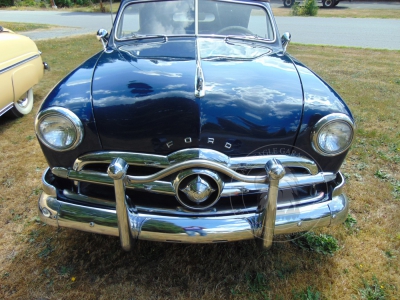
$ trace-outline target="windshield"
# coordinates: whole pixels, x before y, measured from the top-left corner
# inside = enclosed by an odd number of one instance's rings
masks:
[[[197,13],[198,25],[196,28],[196,0],[178,0],[176,1],[134,2],[127,5],[120,16],[117,26],[116,36],[117,40],[155,36],[188,35],[211,35],[234,36],[251,37],[271,41],[275,39],[274,31],[270,17],[265,8],[259,5],[208,0],[198,0],[198,9]]]

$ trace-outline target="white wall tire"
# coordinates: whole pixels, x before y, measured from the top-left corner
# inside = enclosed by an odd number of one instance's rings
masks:
[[[323,7],[329,8],[333,8],[335,5],[336,1],[334,0],[324,0],[323,3]]]
[[[31,87],[30,89],[15,101],[14,100],[14,105],[12,109],[11,108],[11,113],[16,117],[21,117],[31,112],[33,107],[34,98],[33,97],[33,90]]]
[[[283,0],[283,3],[284,7],[290,8],[294,3],[294,0]]]

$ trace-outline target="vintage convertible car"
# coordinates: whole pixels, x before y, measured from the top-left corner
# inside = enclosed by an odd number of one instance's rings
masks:
[[[0,116],[8,112],[16,117],[20,117],[29,113],[32,109],[34,100],[32,87],[39,82],[43,76],[44,68],[48,68],[47,64],[42,62],[41,53],[37,48],[35,43],[27,37],[20,35],[0,26],[0,112]]]
[[[136,239],[167,242],[210,243],[255,239],[261,248],[270,248],[274,235],[292,233],[343,222],[347,216],[348,203],[343,191],[344,179],[339,170],[353,139],[354,120],[346,104],[330,86],[300,62],[285,52],[291,36],[287,32],[280,38],[269,3],[264,1],[186,0],[158,1],[125,0],[121,2],[111,33],[99,29],[98,36],[104,44],[104,50],[90,58],[59,83],[43,102],[35,122],[37,136],[50,167],[42,175],[43,191],[39,200],[39,216],[47,224],[72,228],[90,232],[119,236],[123,249],[129,250]]]

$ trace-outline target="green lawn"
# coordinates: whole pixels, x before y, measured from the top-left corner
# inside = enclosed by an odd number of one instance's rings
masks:
[[[332,235],[337,244],[333,256],[307,250],[287,241],[292,237],[278,236],[270,252],[257,252],[253,241],[221,244],[201,245],[168,244],[140,241],[129,254],[121,250],[118,238],[91,234],[70,229],[57,229],[41,223],[37,216],[37,201],[41,186],[41,175],[47,166],[34,133],[34,113],[17,120],[0,118],[0,167],[1,171],[0,218],[0,299],[7,299],[397,299],[400,287],[400,222],[400,128],[399,73],[395,71],[400,69],[399,51],[372,50],[291,44],[287,50],[319,74],[339,92],[353,111],[357,124],[356,138],[342,171],[347,179],[346,192],[350,200],[350,214],[345,224],[315,232],[314,238],[321,233]],[[36,42],[44,58],[52,68],[35,88],[35,112],[50,89],[73,68],[101,49],[101,45],[92,35],[65,39],[56,39]]]

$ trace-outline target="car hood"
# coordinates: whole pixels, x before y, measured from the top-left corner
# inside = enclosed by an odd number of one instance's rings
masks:
[[[168,40],[156,39],[149,41],[132,43],[104,53],[99,59],[93,75],[92,91],[95,119],[102,145],[104,150],[113,150],[155,153],[166,154],[184,148],[207,147],[233,155],[247,154],[267,145],[286,145],[290,148],[294,143],[301,119],[303,104],[302,87],[295,67],[288,57],[275,54],[269,47],[238,40],[181,38]],[[204,97],[195,97],[197,65],[196,61],[196,46],[200,51],[200,63],[204,78]]]

